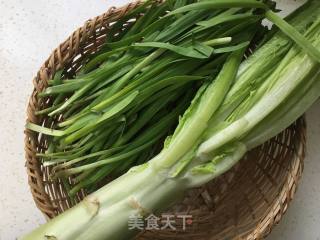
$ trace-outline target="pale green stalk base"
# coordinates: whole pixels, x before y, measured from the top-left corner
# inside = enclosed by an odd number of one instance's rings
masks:
[[[68,240],[72,239],[83,240],[97,240],[101,239],[118,240],[126,240],[137,233],[134,231],[130,231],[128,227],[128,221],[130,216],[138,214],[144,216],[166,208],[178,200],[183,196],[183,192],[188,186],[187,181],[167,178],[166,173],[156,172],[150,164],[141,166],[129,172],[88,197],[78,205],[67,211],[23,238],[23,240],[38,240],[49,239]]]
[[[152,213],[155,214],[159,213],[183,198],[185,191],[190,188],[196,187],[225,172],[238,162],[246,151],[245,146],[240,144],[231,155],[225,157],[220,163],[215,166],[215,174],[193,174],[190,172],[177,178],[170,178],[168,171],[158,171],[154,166],[155,159],[148,163],[137,167],[127,173],[94,193],[85,198],[82,202],[20,239],[23,240],[42,240],[46,239],[51,240],[100,240],[104,239],[113,240],[127,240],[137,234],[137,231],[129,230],[128,223],[130,216],[146,216]]]

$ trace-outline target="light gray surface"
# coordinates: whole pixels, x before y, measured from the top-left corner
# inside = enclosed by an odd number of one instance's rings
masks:
[[[38,225],[44,222],[44,218],[34,204],[30,194],[24,165],[24,157],[23,128],[26,116],[25,111],[29,95],[32,90],[32,79],[42,63],[49,55],[53,49],[86,20],[103,12],[113,5],[122,5],[129,0],[115,0],[111,1],[101,0],[71,0],[67,1],[59,0],[46,1],[42,0],[33,1],[29,0],[1,0],[0,6],[0,135],[0,240],[8,240],[13,239],[29,231]],[[320,159],[320,150],[319,146],[320,138],[320,102],[317,102],[308,113],[308,154],[304,176],[295,199],[285,217],[269,238],[269,240],[320,240]],[[288,11],[301,1],[287,0],[278,1]]]

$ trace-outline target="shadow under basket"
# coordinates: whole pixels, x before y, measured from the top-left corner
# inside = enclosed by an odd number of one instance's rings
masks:
[[[285,212],[296,190],[298,181],[302,174],[305,151],[305,136],[306,130],[304,118],[301,118],[287,129],[271,140],[250,152],[233,168],[229,172],[200,188],[187,191],[184,201],[166,212],[172,215],[192,215],[192,224],[187,225],[186,230],[182,229],[181,223],[176,223],[177,231],[167,230],[142,232],[136,239],[165,239],[226,240],[241,239],[248,240],[262,239],[270,233],[274,225],[278,223]],[[103,43],[111,25],[124,17],[131,10],[139,6],[140,2],[135,2],[121,8],[111,8],[105,13],[88,21],[56,49],[42,66],[34,80],[34,90],[30,99],[27,112],[29,122],[46,125],[46,117],[36,116],[35,112],[48,106],[48,102],[37,97],[37,93],[42,92],[47,86],[50,79],[58,69],[67,68],[71,74],[80,69],[82,60],[89,54],[96,52]],[[72,206],[71,202],[59,181],[53,182],[49,179],[51,168],[43,166],[41,161],[36,157],[36,153],[45,151],[47,144],[46,138],[33,132],[26,130],[25,148],[26,152],[26,165],[32,194],[37,206],[45,215],[48,219],[56,216]],[[135,21],[131,18],[123,23],[123,29],[129,26]],[[85,196],[85,192],[78,195],[79,201]]]

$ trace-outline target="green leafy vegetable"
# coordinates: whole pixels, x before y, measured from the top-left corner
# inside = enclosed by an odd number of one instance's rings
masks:
[[[43,137],[47,134],[48,150],[36,155],[45,165],[52,167],[52,180],[61,179],[71,198],[81,190],[91,194],[76,206],[21,239],[32,240],[49,238],[71,240],[129,239],[137,233],[126,228],[130,214],[139,214],[143,216],[147,213],[164,210],[179,199],[187,189],[200,186],[229,170],[251,149],[271,138],[295,121],[320,95],[320,1],[310,1],[287,18],[290,23],[280,18],[268,8],[274,4],[267,1],[243,0],[190,1],[182,0],[169,0],[159,6],[148,0],[118,23],[114,24],[111,33],[117,33],[124,22],[137,14],[141,17],[122,34],[108,37],[104,46],[84,62],[82,68],[73,79],[66,79],[65,71],[58,72],[46,90],[38,96],[51,106],[36,113],[47,119],[42,124],[28,123],[27,128]],[[261,39],[265,30],[260,22],[265,17],[272,21],[279,29],[273,30]],[[116,179],[99,189],[107,176]]]

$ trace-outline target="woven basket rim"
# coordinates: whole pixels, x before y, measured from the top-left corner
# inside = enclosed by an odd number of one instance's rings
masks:
[[[47,82],[54,75],[55,71],[65,66],[67,61],[83,51],[83,46],[90,37],[94,36],[96,31],[109,24],[120,19],[127,14],[130,10],[134,9],[142,3],[141,1],[136,1],[119,8],[112,7],[104,13],[92,19],[86,21],[84,25],[73,32],[70,37],[58,46],[40,68],[35,78],[33,79],[34,89],[29,101],[27,109],[27,122],[37,123],[41,122],[41,118],[35,115],[35,110],[39,108],[40,104],[37,94],[47,87]],[[268,235],[273,227],[280,221],[296,191],[297,185],[302,175],[305,155],[306,139],[306,126],[305,119],[303,116],[298,122],[300,130],[299,137],[300,137],[297,153],[295,157],[292,161],[295,166],[288,174],[285,184],[281,187],[281,191],[270,207],[269,213],[265,217],[257,226],[253,227],[251,232],[246,235],[254,237],[251,239],[260,239]],[[45,188],[45,179],[43,179],[42,164],[38,161],[35,155],[38,150],[38,146],[29,139],[35,134],[25,129],[25,145],[26,165],[28,176],[28,181],[32,195],[37,206],[40,210],[48,219],[55,215],[55,208]],[[164,1],[154,1],[160,3]]]

